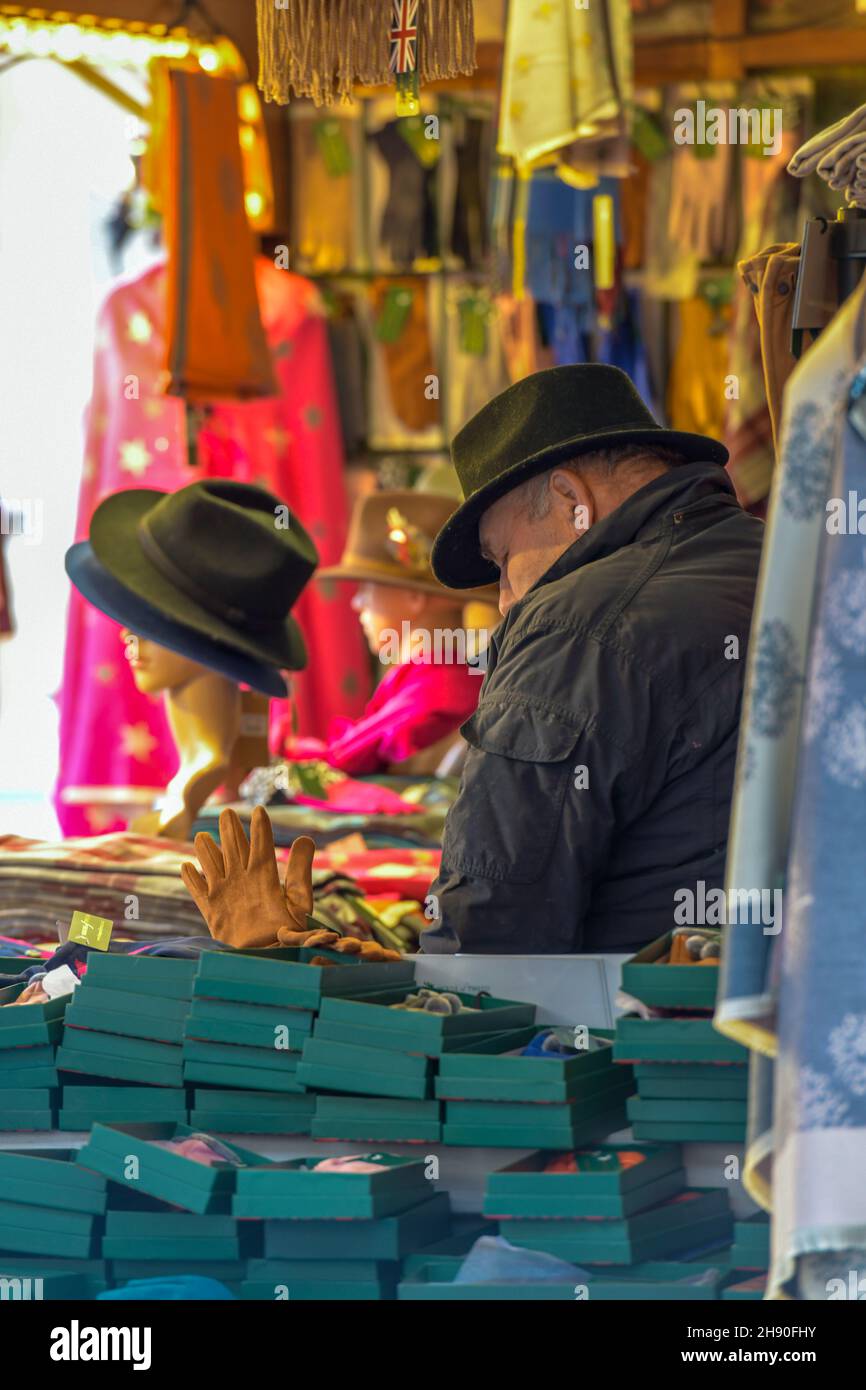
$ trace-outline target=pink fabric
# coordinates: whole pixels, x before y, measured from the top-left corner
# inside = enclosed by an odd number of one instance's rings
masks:
[[[476,709],[482,677],[472,674],[465,664],[404,663],[391,668],[382,679],[359,720],[339,718],[332,721],[325,746],[318,756],[323,757],[334,767],[351,774],[370,774],[402,762],[456,730]]]
[[[199,463],[193,471],[187,462],[183,404],[159,391],[164,356],[165,274],[163,264],[117,284],[106,300],[98,319],[93,393],[87,419],[85,455],[76,537],[86,539],[93,510],[104,497],[121,489],[147,487],[171,491],[200,477],[229,477],[266,486],[293,508],[312,535],[324,566],[339,562],[348,520],[341,442],[325,321],[318,292],[310,282],[259,257],[255,270],[262,316],[279,383],[281,396],[248,402],[217,404],[199,436]],[[71,591],[63,684],[60,696],[60,770],[57,789],[80,786],[165,786],[178,765],[161,704],[137,692],[119,640],[119,627]],[[304,631],[310,655],[309,669],[292,680],[299,732],[322,736],[334,715],[359,714],[369,687],[368,665],[357,620],[337,587],[310,583],[294,611]],[[122,828],[124,822],[110,810],[57,804],[64,833],[78,835]],[[285,722],[286,702],[275,702],[274,717]]]
[[[321,1172],[377,1173],[382,1171],[384,1164],[373,1162],[369,1162],[362,1156],[329,1157],[316,1163],[312,1171]]]
[[[217,1151],[202,1139],[195,1137],[164,1141],[155,1140],[151,1141],[154,1147],[166,1150],[179,1156],[206,1166],[215,1166],[223,1164],[227,1161],[225,1154]]]
[[[297,803],[340,813],[377,814],[420,814],[424,809],[406,800],[390,788],[349,778],[345,781],[329,785],[326,790],[327,800],[299,794],[294,799]]]

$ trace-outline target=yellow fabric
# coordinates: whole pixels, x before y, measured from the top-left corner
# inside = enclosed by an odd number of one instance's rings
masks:
[[[632,50],[629,0],[593,0],[584,8],[578,8],[572,0],[527,0],[510,6],[504,56],[498,151],[513,158],[518,165],[529,164],[577,140],[594,140],[623,132],[625,120],[624,110],[632,96]]]
[[[172,71],[169,78],[169,125],[170,181],[166,215],[168,330],[167,355],[167,391],[198,405],[217,398],[246,398],[278,393],[258,306],[254,270],[254,243],[245,212],[242,164],[238,133],[237,84],[233,78],[218,78],[186,71]]]
[[[721,439],[723,431],[726,401],[725,394],[725,379],[729,369],[729,335],[732,311],[730,305],[714,308],[701,295],[681,302],[678,306],[680,331],[669,380],[667,405],[670,424],[673,429],[694,432]]]

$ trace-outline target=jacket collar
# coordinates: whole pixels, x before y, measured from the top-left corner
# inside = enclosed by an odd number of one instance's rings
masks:
[[[536,582],[528,593],[535,593],[540,587],[597,560],[601,559],[636,541],[657,534],[674,511],[680,511],[711,498],[724,505],[739,506],[732,483],[725,469],[716,463],[694,463],[676,466],[636,491],[612,512],[595,524],[572,544]]]

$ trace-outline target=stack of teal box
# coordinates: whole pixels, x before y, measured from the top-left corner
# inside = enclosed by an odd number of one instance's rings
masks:
[[[230,1161],[204,1164],[156,1145],[190,1138],[195,1131],[182,1123],[94,1125],[88,1144],[78,1153],[78,1164],[109,1179],[109,1196],[101,1247],[103,1258],[109,1262],[113,1282],[174,1274],[204,1274],[224,1282],[237,1293],[245,1274],[247,1257],[259,1254],[260,1223],[240,1223],[230,1210],[237,1176],[241,1169]],[[267,1166],[266,1158],[233,1145],[222,1145],[243,1164]]]
[[[0,976],[0,1131],[51,1130],[56,1122],[59,1079],[56,1066],[56,1045],[62,1034],[68,996],[42,1003],[11,1007],[27,985],[25,981],[2,984],[6,975],[15,975],[34,962],[32,958],[3,958],[3,970]]]
[[[727,1283],[721,1298],[728,1300],[760,1300],[764,1298],[770,1261],[770,1223],[768,1214],[761,1212],[747,1219],[734,1222],[734,1238],[730,1253],[729,1265],[736,1275]]]
[[[196,961],[135,955],[113,955],[90,951],[87,971],[69,1006],[56,1064],[64,1074],[59,1125],[64,1130],[88,1130],[93,1123],[130,1120],[181,1121],[187,1119],[187,1103],[183,1085],[182,1046],[184,1021],[189,1007]]]
[[[668,935],[651,944],[623,966],[622,983],[624,991],[660,1013],[649,1019],[627,1016],[616,1021],[615,1060],[633,1064],[637,1093],[627,1104],[635,1139],[653,1141],[695,1141],[744,1142],[747,1113],[747,1050],[715,1030],[712,1020],[718,977],[717,966],[662,963],[671,941]]]
[[[372,992],[402,991],[413,976],[413,963],[370,964],[338,958],[328,967],[308,964],[297,951],[233,954],[210,952],[201,956],[193,986],[193,998],[185,1028],[183,1051],[185,1080],[195,1086],[192,1114],[193,1124],[225,1132],[310,1134],[316,1099],[308,1095],[298,1072],[303,1047],[310,1035],[318,1009],[326,998]]]
[[[544,1251],[580,1266],[629,1266],[690,1255],[705,1248],[724,1246],[731,1240],[732,1220],[726,1191],[688,1189],[678,1146],[603,1145],[596,1149],[554,1155],[537,1153],[488,1177],[483,1213],[499,1221],[501,1229],[511,1244]]]
[[[613,1065],[613,1049],[608,1039],[590,1034],[586,1048],[566,1056],[494,1055],[471,1051],[442,1055],[435,1084],[436,1096],[445,1102],[443,1137],[445,1144],[545,1149],[565,1149],[609,1135],[627,1126],[625,1102],[633,1088],[630,1070]]]
[[[329,1093],[318,1097],[312,1133],[322,1139],[386,1142],[435,1142],[443,1138],[441,1118],[442,1105],[434,1089],[436,1073],[446,1055],[463,1048],[495,1053],[524,1045],[533,1035],[534,1006],[485,996],[458,995],[467,1008],[454,1015],[391,1007],[404,1002],[408,993],[405,987],[388,995],[353,998],[324,997],[310,1038],[305,1041],[298,1077],[308,1088]]]
[[[104,1264],[98,1259],[107,1197],[105,1178],[79,1167],[67,1153],[0,1153],[0,1276],[12,1278],[44,1278],[58,1274],[70,1276],[72,1282],[65,1294],[54,1291],[53,1297],[89,1297],[106,1285]]]

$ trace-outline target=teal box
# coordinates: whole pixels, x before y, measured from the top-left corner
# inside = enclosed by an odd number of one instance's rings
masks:
[[[534,1104],[530,1102],[470,1101],[446,1101],[445,1106],[445,1122],[460,1125],[535,1127],[540,1135],[560,1126],[573,1124],[624,1103],[628,1094],[628,1082],[618,1088],[612,1085],[581,1100],[560,1104]]]
[[[628,1098],[627,1106],[629,1118],[632,1122],[672,1123],[683,1122],[689,1125],[701,1123],[724,1124],[728,1123],[734,1126],[745,1126],[747,1118],[747,1100],[649,1099],[641,1095]]]
[[[731,1253],[731,1267],[739,1269],[753,1269],[765,1271],[770,1267],[770,1218],[764,1213],[758,1213],[746,1220],[734,1222],[734,1241]]]
[[[96,1254],[100,1218],[89,1212],[0,1200],[0,1252],[20,1252],[30,1255],[68,1256],[88,1258]]]
[[[273,952],[258,953],[214,952],[201,954],[193,986],[193,996],[316,1011],[326,995],[353,995],[378,989],[408,987],[414,977],[414,962],[359,963],[319,966],[298,962],[296,952],[281,952],[278,960]]]
[[[57,1066],[62,1071],[77,1072],[158,1086],[179,1087],[183,1085],[182,1049],[176,1045],[68,1027],[57,1053]]]
[[[657,1064],[638,1064],[633,1068],[639,1096],[648,1099],[746,1100],[748,1095],[747,1067],[734,1064],[712,1064],[661,1063]]]
[[[88,955],[88,966],[84,987],[95,987],[131,993],[140,998],[144,996],[157,996],[163,999],[190,1000],[198,961],[138,955],[122,955],[92,951]]]
[[[630,1016],[617,1018],[614,1048],[614,1060],[625,1062],[746,1062],[748,1056],[746,1048],[716,1032],[711,1019],[695,1018],[657,1018],[648,1020]]]
[[[746,1136],[746,1122],[725,1122],[717,1124],[699,1123],[641,1121],[633,1121],[633,1132],[636,1140],[651,1142],[702,1142],[715,1143],[719,1142],[744,1143]]]
[[[185,1036],[190,1038],[269,1049],[273,1050],[278,1040],[285,1050],[300,1051],[306,1038],[312,1031],[314,1014],[311,1010],[277,1008],[272,1006],[240,1003],[197,997],[192,1003],[186,1023]]]
[[[550,1154],[536,1153],[488,1176],[483,1210],[485,1216],[500,1219],[522,1217],[619,1219],[664,1201],[687,1186],[679,1148],[644,1147],[620,1144],[575,1151],[575,1171],[547,1171]],[[634,1154],[640,1154],[640,1162],[632,1162]]]
[[[307,1086],[318,1089],[390,1097],[425,1099],[432,1093],[431,1061],[424,1055],[403,1053],[322,1040],[314,1036],[306,1041],[298,1071],[299,1080]]]
[[[508,1240],[513,1244],[544,1251],[575,1263],[632,1265],[683,1253],[700,1246],[730,1238],[732,1222],[726,1191],[689,1189],[657,1206],[620,1220],[510,1220],[507,1227]]]
[[[43,1089],[55,1090],[59,1088],[60,1083],[58,1070],[53,1066],[31,1066],[19,1069],[11,1069],[0,1068],[0,1090],[5,1091],[24,1089]]]
[[[379,1153],[365,1156],[378,1163],[379,1171],[372,1173],[316,1171],[314,1165],[322,1160],[311,1158],[294,1160],[261,1168],[250,1167],[238,1171],[232,1207],[233,1216],[278,1219],[319,1220],[371,1220],[403,1210],[422,1201],[429,1191],[425,1162]]]
[[[29,1287],[26,1283],[10,1290],[5,1297],[19,1301],[83,1301],[92,1299],[109,1287],[106,1262],[96,1259],[56,1259],[51,1257],[11,1255],[0,1255],[0,1278],[30,1281]],[[35,1280],[41,1280],[41,1288],[36,1284]]]
[[[8,1008],[4,1006],[14,1002],[23,991],[28,981],[22,981],[0,988],[0,1050],[19,1048],[41,1047],[58,1041],[63,1031],[63,1021],[69,999],[68,995],[40,1004],[36,1003],[20,1008]]]
[[[101,1215],[106,1209],[106,1182],[103,1176],[86,1171],[70,1160],[60,1158],[49,1158],[30,1153],[0,1152],[0,1192],[4,1201],[20,1204]]]
[[[721,1293],[721,1300],[726,1301],[764,1301],[766,1293],[767,1277],[765,1273],[741,1282],[728,1284]]]
[[[190,1121],[194,1127],[226,1133],[277,1134],[310,1134],[317,1098],[304,1094],[289,1094],[281,1092],[239,1091],[196,1089]]]
[[[176,1260],[164,1259],[142,1259],[114,1259],[109,1265],[113,1284],[120,1285],[132,1280],[176,1277],[179,1272],[188,1275],[199,1275],[218,1280],[239,1294],[241,1283],[246,1274],[247,1263],[244,1259],[209,1260],[185,1260],[180,1270]],[[119,1240],[126,1238],[121,1235],[113,1238]]]
[[[450,1233],[450,1206],[448,1193],[438,1193],[400,1213],[373,1220],[329,1221],[268,1220],[265,1224],[265,1258],[270,1259],[324,1260],[337,1259],[395,1261],[430,1244],[447,1238]]]
[[[321,1095],[316,1098],[316,1111],[312,1126],[312,1135],[319,1139],[386,1143],[417,1142],[438,1142],[441,1138],[441,1106],[436,1100],[410,1100]]]
[[[0,1090],[0,1131],[20,1131],[35,1130],[44,1131],[52,1129],[57,1094],[55,1090],[44,1088],[28,1088],[18,1087],[10,1090]]]
[[[105,1233],[102,1240],[102,1257],[115,1261],[139,1261],[148,1260],[174,1262],[238,1261],[243,1254],[241,1237],[236,1220],[226,1215],[165,1212],[108,1211],[106,1218]]]
[[[405,1276],[398,1286],[397,1297],[403,1301],[590,1301],[716,1301],[721,1277],[720,1271],[703,1271],[699,1276],[685,1264],[661,1261],[639,1264],[617,1275],[606,1276],[596,1273],[585,1282],[457,1284],[455,1280],[464,1257],[439,1257],[429,1260]]]
[[[161,997],[147,994],[137,995],[121,990],[99,988],[85,980],[75,992],[66,1015],[66,1026],[168,1043],[181,1044],[183,1037],[185,1020],[189,1005],[186,1000]]]
[[[93,1123],[156,1121],[174,1121],[185,1122],[187,1118],[186,1093],[183,1088],[136,1086],[121,1086],[107,1087],[67,1084],[62,1091],[58,1125],[61,1130],[72,1131],[89,1130]]]
[[[393,1300],[396,1290],[398,1263],[369,1260],[250,1260],[246,1278],[242,1285],[241,1297],[248,1300],[271,1301],[368,1301]]]
[[[201,1041],[187,1038],[183,1043],[184,1077],[189,1082],[222,1084],[231,1089],[249,1089],[298,1093],[305,1089],[299,1076],[300,1053],[274,1048],[252,1048],[244,1046]]]
[[[79,1151],[77,1162],[98,1172],[133,1191],[145,1193],[191,1212],[201,1214],[228,1211],[239,1168],[229,1163],[208,1166],[155,1146],[151,1141],[187,1138],[195,1132],[188,1126],[177,1123],[151,1123],[147,1124],[94,1124],[88,1144]],[[225,1145],[245,1163],[266,1164],[262,1156],[229,1144]],[[137,1160],[133,1176],[131,1158]]]
[[[662,1009],[714,1010],[719,976],[719,966],[659,963],[670,952],[673,932],[668,932],[643,948],[622,966],[622,989],[628,994],[648,1005]]]
[[[613,1050],[610,1042],[589,1038],[592,1045],[584,1054],[565,1059],[516,1056],[481,1056],[456,1053],[441,1057],[435,1090],[438,1098],[451,1100],[468,1100],[567,1103],[592,1095],[612,1086],[618,1089],[631,1080],[629,1073],[613,1064]]]
[[[443,1127],[443,1143],[452,1146],[493,1147],[566,1150],[604,1139],[628,1125],[624,1105],[621,1101],[613,1107],[554,1125],[542,1127],[532,1120],[519,1124],[457,1122],[446,1117]]]
[[[354,1030],[369,1029],[381,1034],[386,1041],[376,1044],[393,1050],[439,1057],[455,1039],[462,1038],[470,1041],[476,1036],[526,1027],[535,1021],[535,1005],[470,994],[457,994],[462,1002],[470,1007],[472,1011],[449,1015],[434,1014],[421,1010],[401,1010],[368,1001],[324,997],[319,1013],[320,1022],[350,1025]]]

